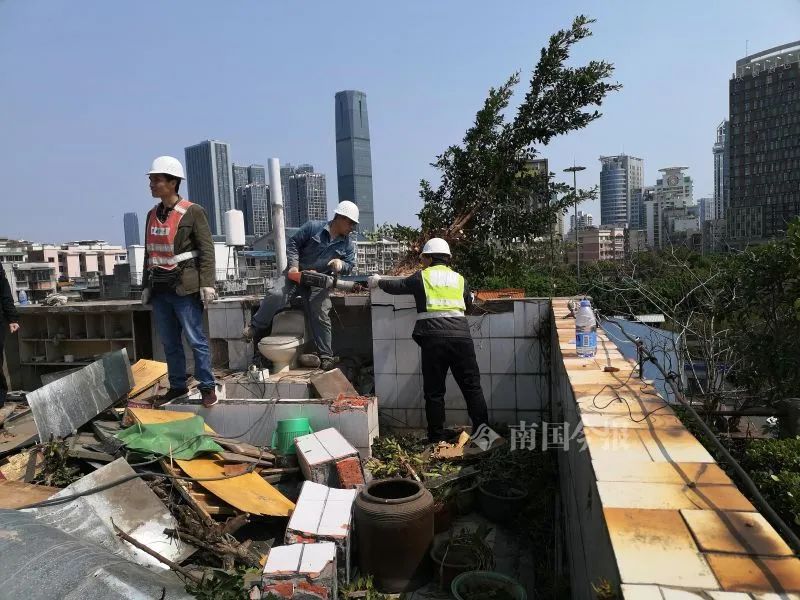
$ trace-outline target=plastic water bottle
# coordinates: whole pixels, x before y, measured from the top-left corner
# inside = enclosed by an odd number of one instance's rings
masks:
[[[597,325],[596,319],[589,300],[581,300],[579,309],[576,313],[576,344],[577,356],[585,358],[590,358],[596,356],[597,346],[597,339],[596,335]]]

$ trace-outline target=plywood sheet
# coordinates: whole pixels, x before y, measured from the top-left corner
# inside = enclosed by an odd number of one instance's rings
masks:
[[[159,379],[167,375],[167,364],[162,362],[140,359],[131,368],[134,381],[134,386],[128,396],[132,398],[154,385]]]
[[[16,509],[43,501],[49,498],[53,495],[61,491],[60,488],[30,484],[19,481],[0,481],[0,508],[7,509]]]

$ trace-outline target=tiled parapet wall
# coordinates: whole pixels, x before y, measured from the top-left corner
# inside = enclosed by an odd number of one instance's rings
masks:
[[[572,594],[573,599],[597,598],[593,588],[605,580],[622,591],[624,600],[740,600],[752,598],[763,600],[800,600],[800,561],[739,490],[652,387],[638,380],[631,364],[603,332],[598,332],[598,353],[595,359],[578,359],[574,342],[574,319],[568,317],[567,299],[554,299],[551,318],[553,323],[552,398],[557,422],[564,422],[570,433],[582,426],[583,434],[558,451]],[[620,369],[617,373],[604,372],[606,364]]]
[[[522,421],[538,424],[549,411],[549,299],[523,299],[511,302],[489,303],[486,314],[468,317],[481,375],[481,382],[492,422],[513,424]],[[412,296],[391,296],[380,290],[373,290],[371,296],[375,389],[382,423],[391,427],[425,428],[426,424],[419,347],[412,338],[417,313]],[[448,374],[445,401],[447,426],[469,425],[465,402],[452,374]]]

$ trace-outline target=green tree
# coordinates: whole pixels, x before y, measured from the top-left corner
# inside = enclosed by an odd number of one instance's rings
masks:
[[[596,190],[580,190],[575,195],[567,184],[555,184],[550,175],[534,171],[529,166],[539,153],[536,146],[544,146],[558,136],[582,129],[602,115],[597,109],[607,94],[620,88],[619,84],[608,82],[614,67],[605,61],[593,61],[578,67],[566,66],[573,45],[591,35],[589,25],[594,21],[579,15],[569,29],[559,31],[550,38],[532,74],[527,91],[513,119],[507,120],[506,113],[520,78],[517,72],[499,87],[490,89],[488,97],[460,144],[451,145],[431,164],[441,173],[438,187],[422,179],[420,193],[424,205],[419,215],[424,237],[439,236],[448,240],[453,247],[456,267],[475,282],[515,269],[532,258],[532,249],[548,237],[557,214],[576,202],[595,198]]]

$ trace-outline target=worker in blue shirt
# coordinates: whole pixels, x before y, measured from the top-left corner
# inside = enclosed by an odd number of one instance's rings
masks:
[[[259,358],[258,342],[270,332],[273,316],[288,305],[290,300],[299,291],[303,301],[303,308],[320,361],[320,368],[327,371],[337,363],[332,350],[332,328],[329,314],[331,307],[328,289],[299,286],[286,278],[288,274],[303,271],[315,271],[320,273],[346,275],[351,272],[355,264],[355,247],[349,236],[359,219],[359,209],[353,202],[343,201],[338,204],[332,221],[308,221],[286,242],[287,270],[279,279],[280,284],[270,290],[261,302],[258,310],[244,330],[244,338],[254,340],[254,359]]]

